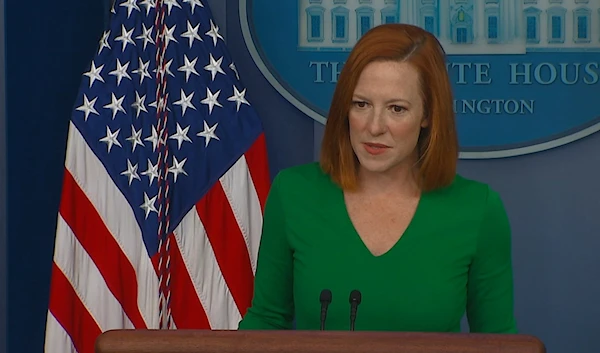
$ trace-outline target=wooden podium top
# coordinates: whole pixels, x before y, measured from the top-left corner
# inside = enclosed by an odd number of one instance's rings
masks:
[[[269,353],[273,352],[284,353],[401,353],[546,353],[543,342],[533,336],[523,335],[477,334],[458,333],[454,334],[348,331],[223,331],[197,330],[113,330],[101,334],[96,342],[96,353],[256,353]]]

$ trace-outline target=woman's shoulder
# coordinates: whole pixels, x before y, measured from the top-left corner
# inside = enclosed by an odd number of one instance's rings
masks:
[[[276,176],[274,182],[279,184],[281,186],[286,186],[295,185],[296,187],[308,184],[312,186],[324,185],[330,185],[331,180],[327,174],[323,172],[318,162],[311,162],[313,163],[308,163],[285,168],[279,171]]]
[[[433,192],[438,195],[443,199],[450,200],[457,202],[463,206],[471,206],[480,209],[484,209],[491,205],[496,205],[501,202],[499,193],[487,183],[466,177],[460,174],[456,174],[454,179],[451,184]]]

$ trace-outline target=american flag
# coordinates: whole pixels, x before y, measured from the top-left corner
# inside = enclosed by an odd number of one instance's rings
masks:
[[[117,0],[113,6],[110,23],[99,42],[98,49],[83,76],[70,121],[62,194],[57,225],[45,342],[45,352],[93,352],[95,339],[103,332],[117,328],[166,329],[188,328],[207,329],[235,329],[251,302],[254,275],[262,222],[262,212],[270,184],[265,141],[260,120],[246,96],[246,91],[208,6],[199,0]]]

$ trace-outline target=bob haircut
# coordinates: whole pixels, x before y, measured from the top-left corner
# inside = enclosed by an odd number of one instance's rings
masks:
[[[427,127],[422,128],[417,145],[418,154],[417,171],[417,181],[424,192],[449,185],[455,177],[458,154],[458,140],[456,132],[452,90],[446,67],[444,50],[436,38],[428,32],[418,27],[405,24],[386,24],[375,27],[366,33],[355,45],[341,71],[332,100],[323,137],[320,164],[325,173],[329,174],[333,181],[344,189],[351,190],[358,186],[358,172],[359,162],[350,143],[348,116],[352,101],[352,97],[359,78],[365,66],[374,61],[390,61],[407,62],[418,71],[424,107],[424,117],[428,122]]]

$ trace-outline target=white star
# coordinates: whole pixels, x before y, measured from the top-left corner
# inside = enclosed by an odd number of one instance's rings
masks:
[[[122,31],[121,35],[115,38],[115,41],[121,41],[122,43],[122,51],[124,52],[128,43],[132,43],[135,47],[135,43],[134,41],[131,37],[134,31],[135,27],[128,31],[125,27],[126,26],[122,25]]]
[[[210,53],[209,57],[210,63],[204,67],[204,69],[211,72],[212,81],[216,77],[217,73],[221,73],[225,75],[225,73],[222,69],[220,65],[222,64],[223,58],[224,57],[222,57],[215,61],[215,60],[212,55],[212,53]]]
[[[139,145],[145,147],[145,146],[141,140],[142,129],[136,131],[133,125],[131,125],[131,136],[126,139],[126,140],[131,142],[133,144],[132,151],[133,153],[135,150],[137,145]]]
[[[229,67],[236,75],[236,77],[239,81],[239,75],[236,67],[234,63],[232,62],[229,66]]]
[[[107,135],[98,141],[107,143],[109,154],[113,145],[118,145],[116,146],[122,147],[120,143],[117,138],[120,131],[120,129],[117,129],[114,133],[110,130],[109,126],[106,126]]]
[[[120,4],[120,6],[129,8],[128,9],[128,14],[127,18],[129,18],[134,9],[138,11],[140,11],[140,9],[136,3],[136,0],[128,0]]]
[[[199,1],[201,0],[183,0],[184,3],[190,3],[191,9],[191,13],[194,14],[195,6],[204,7],[204,5]]]
[[[187,128],[182,129],[178,122],[177,124],[177,133],[174,134],[170,136],[170,140],[171,139],[177,140],[178,144],[178,148],[180,149],[183,142],[183,141],[187,141],[191,143],[192,143],[192,140],[187,136],[190,126],[185,127]]]
[[[219,38],[223,40],[223,38],[219,33],[219,27],[215,25],[211,18],[210,22],[211,26],[211,29],[207,32],[205,34],[211,37],[212,37],[214,45],[215,47]]]
[[[209,115],[211,114],[213,109],[215,105],[221,107],[223,106],[218,102],[218,97],[220,93],[220,90],[213,94],[207,86],[207,97],[203,100],[200,102],[209,106]]]
[[[152,37],[153,25],[149,28],[150,29],[146,28],[145,24],[141,24],[143,25],[142,34],[136,37],[136,39],[140,39],[144,41],[143,48],[145,50],[146,50],[147,44],[150,43],[155,45],[154,39]]]
[[[168,173],[173,173],[174,177],[174,182],[176,182],[179,174],[183,174],[187,176],[188,175],[183,168],[183,167],[187,160],[187,158],[186,158],[180,162],[179,162],[175,156],[173,158],[173,166],[168,169]]]
[[[215,131],[219,123],[214,123],[216,124],[211,127],[209,127],[205,120],[204,122],[204,131],[201,132],[197,134],[197,136],[206,138],[205,139],[205,147],[207,147],[209,143],[213,138],[217,140],[220,140],[218,136],[216,136]]]
[[[127,161],[127,170],[122,172],[121,171],[121,175],[124,175],[128,177],[129,181],[129,185],[130,187],[133,180],[134,179],[141,180],[138,174],[137,173],[138,165],[132,165],[129,159]]]
[[[98,80],[102,82],[105,82],[100,73],[105,65],[102,65],[98,67],[96,67],[94,61],[92,61],[90,70],[89,71],[84,73],[85,76],[89,77],[90,80],[89,85],[90,89],[95,81],[96,80]]]
[[[239,109],[241,105],[241,104],[245,104],[250,105],[248,101],[245,98],[246,89],[245,88],[240,93],[235,85],[234,87],[233,85],[234,92],[233,96],[229,97],[227,101],[235,101],[237,110],[239,113]]]
[[[129,67],[129,62],[125,63],[125,65],[121,64],[119,59],[117,57],[117,68],[113,71],[110,72],[109,75],[117,76],[117,86],[119,86],[121,81],[123,77],[126,77],[131,80],[131,76],[127,73],[128,65]]]
[[[75,109],[78,111],[83,111],[84,113],[84,121],[87,121],[88,118],[90,113],[95,113],[93,114],[99,115],[99,114],[94,107],[95,103],[96,103],[97,97],[96,97],[90,101],[89,101],[88,97],[84,94],[84,100],[83,105],[80,106]]]
[[[173,7],[174,6],[175,6],[181,9],[181,7],[178,3],[177,0],[164,0],[163,3],[168,6],[168,13],[169,17],[171,15],[171,11]]]
[[[199,77],[199,73],[196,71],[195,66],[198,59],[197,57],[195,58],[190,62],[187,56],[187,55],[184,54],[184,62],[185,64],[179,68],[178,67],[178,71],[185,72],[186,74],[186,82],[188,81],[189,77],[192,73],[198,75]]]
[[[140,112],[143,111],[147,113],[149,113],[144,105],[146,95],[144,95],[140,97],[138,92],[136,90],[136,101],[131,105],[135,110],[136,108],[136,118],[139,118]]]
[[[157,70],[161,70],[160,71],[159,73],[161,77],[162,75],[163,77],[165,70],[167,74],[173,76],[171,77],[175,77],[175,75],[170,71],[170,67],[173,61],[173,59],[172,59],[166,64],[164,69],[161,67],[158,68],[153,70],[153,73],[157,73]]]
[[[140,85],[142,84],[145,77],[152,79],[151,75],[149,74],[148,69],[150,62],[151,61],[144,63],[142,58],[141,57],[137,59],[139,60],[138,69],[132,71],[133,74],[139,74],[140,76]]]
[[[150,199],[146,193],[145,191],[144,193],[144,203],[140,206],[145,212],[145,218],[147,219],[151,211],[152,212],[156,212],[158,215],[158,211],[156,208],[154,204],[158,196],[154,196],[154,197]]]
[[[171,40],[177,43],[179,43],[178,42],[174,36],[174,32],[176,28],[177,25],[174,25],[170,28],[167,27],[165,38],[165,50],[167,49],[169,45]]]
[[[110,93],[112,94],[111,103],[104,106],[104,108],[111,109],[112,111],[112,118],[114,119],[118,111],[120,111],[126,114],[126,112],[122,106],[123,101],[125,97],[126,96],[123,96],[117,99],[114,93]]]
[[[152,135],[144,139],[144,141],[148,141],[152,143],[153,147],[153,152],[155,152],[157,145],[158,147],[159,141],[158,133],[154,125],[152,125]]]
[[[140,5],[146,6],[146,12],[147,12],[146,16],[148,16],[151,9],[154,8],[155,8],[156,4],[155,5],[155,0],[144,0],[140,2]]]
[[[157,101],[154,101],[147,106],[152,107],[158,110],[158,106]],[[166,104],[166,100],[164,99],[160,101],[165,102],[161,104],[163,105],[162,106],[162,110],[160,111],[164,111],[164,108]],[[169,107],[168,106],[166,110],[170,112],[171,111]]]
[[[193,90],[188,97],[187,95],[186,95],[183,89],[181,89],[181,96],[180,100],[177,101],[172,104],[179,105],[181,105],[182,109],[182,116],[184,116],[186,112],[187,108],[191,108],[195,110],[197,110],[196,109],[192,103],[192,100],[195,92]]]
[[[200,41],[204,41],[198,33],[199,28],[200,24],[199,24],[192,28],[192,24],[188,21],[187,22],[187,31],[181,34],[181,37],[188,38],[189,42],[189,47],[191,48],[195,39],[199,40]]]
[[[110,30],[104,32],[102,37],[100,40],[100,47],[98,53],[99,55],[102,51],[104,47],[105,48],[111,49],[111,47],[108,41],[110,33]]]
[[[141,173],[144,176],[148,175],[150,180],[149,183],[150,187],[152,185],[154,178],[158,178],[159,177],[158,172],[158,161],[156,165],[153,165],[150,159],[148,159],[148,167],[146,171]]]

